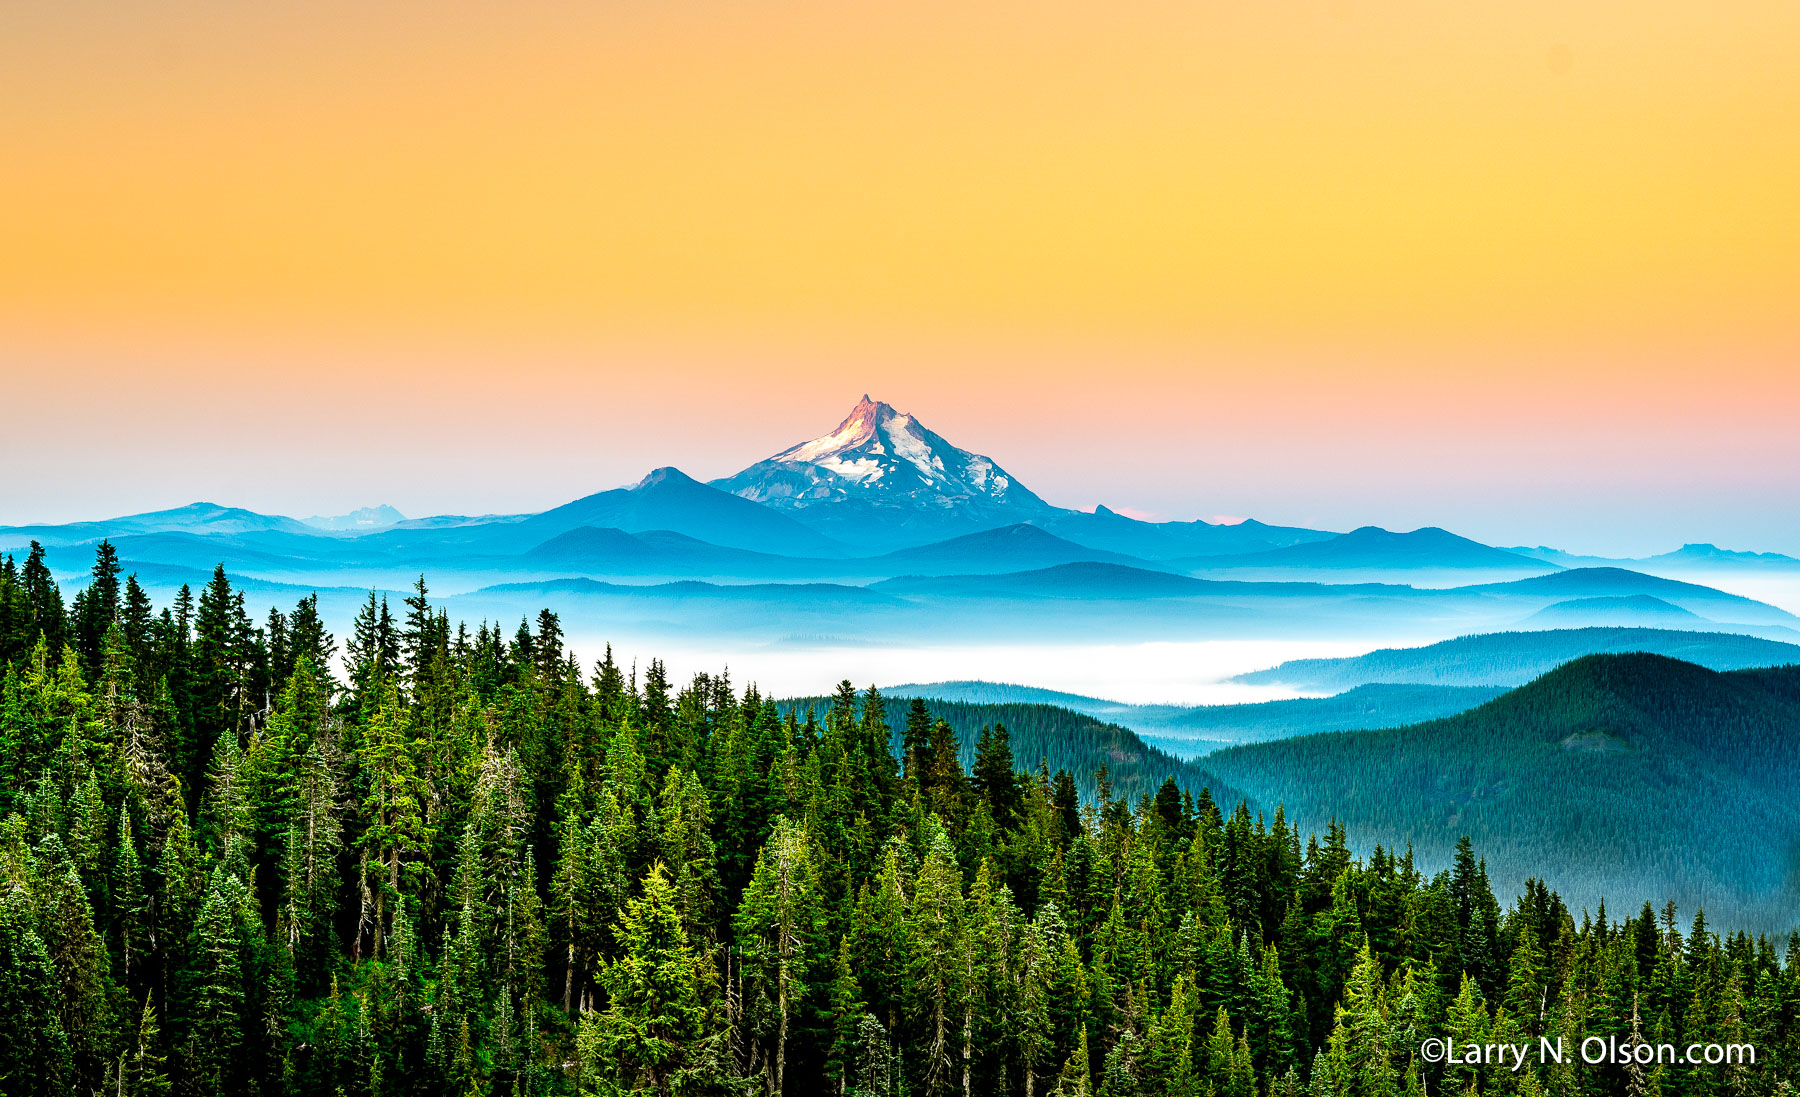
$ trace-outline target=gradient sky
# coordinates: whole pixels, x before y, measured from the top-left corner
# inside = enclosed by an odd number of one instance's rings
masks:
[[[299,515],[389,501],[410,514],[534,510],[671,465],[716,477],[829,428],[865,390],[1001,463],[1049,501],[1177,518],[1230,515],[1326,526],[1442,524],[1488,541],[1640,553],[1695,540],[1800,553],[1800,5],[1788,0],[1471,4],[1312,0],[1091,3],[468,3],[0,0],[0,453],[0,523],[94,517],[206,499]]]

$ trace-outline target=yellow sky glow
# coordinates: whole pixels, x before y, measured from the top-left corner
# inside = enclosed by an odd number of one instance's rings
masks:
[[[1800,478],[1800,5],[1791,0],[1256,0],[851,0],[258,0],[0,0],[0,396],[35,410],[0,435],[0,465],[38,469],[0,496],[0,522],[90,517],[208,498],[284,513],[329,513],[386,499],[412,514],[537,508],[635,479],[654,463],[717,476],[829,428],[865,390],[988,454],[1055,503],[1125,506],[1171,518],[1226,513],[1335,528],[1440,524],[1495,542],[1660,552],[1688,539],[1800,553],[1789,506]]]
[[[1298,334],[1604,333],[1625,340],[1699,330],[1791,345],[1800,261],[1800,7],[1790,2],[1438,4],[1330,0],[1268,3],[544,4],[68,3],[0,7],[0,320],[55,332],[159,322],[202,331],[265,323],[341,328],[470,325],[576,334],[696,324]]]

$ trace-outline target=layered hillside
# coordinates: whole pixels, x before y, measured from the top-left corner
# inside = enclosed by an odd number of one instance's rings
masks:
[[[1742,926],[1786,930],[1800,917],[1800,665],[1722,673],[1666,657],[1641,653],[1583,657],[1476,709],[1450,718],[1387,730],[1331,733],[1227,749],[1208,756],[1206,767],[1265,806],[1284,804],[1303,831],[1337,820],[1368,843],[1413,848],[1426,865],[1444,865],[1463,834],[1485,851],[1496,887],[1514,889],[1529,875],[1542,877],[1579,904],[1660,896]]]

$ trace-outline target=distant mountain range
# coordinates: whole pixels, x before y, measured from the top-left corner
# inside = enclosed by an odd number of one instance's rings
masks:
[[[1547,562],[1482,544],[1432,526],[1401,534],[1369,525],[1333,538],[1307,541],[1260,552],[1230,556],[1197,558],[1186,562],[1197,569],[1249,568],[1346,570],[1481,569],[1535,573],[1544,571]]]
[[[1257,553],[1297,544],[1335,539],[1343,535],[1326,531],[1267,525],[1253,519],[1234,524],[1214,524],[1201,521],[1152,523],[1129,518],[1101,505],[1092,512],[1065,511],[1030,521],[1066,539],[1094,548],[1154,561]]]
[[[1004,598],[1015,597],[1096,600],[1130,600],[1171,597],[1194,597],[1216,589],[1211,582],[1172,573],[1101,562],[1081,561],[1025,571],[990,574],[961,574],[932,577],[904,575],[874,583],[873,588],[890,593],[947,597]]]
[[[1617,566],[1621,567],[1697,571],[1800,571],[1800,559],[1774,552],[1754,552],[1723,549],[1710,543],[1689,543],[1674,551],[1641,558],[1615,558],[1577,555],[1546,547],[1512,548],[1507,551],[1567,567]]]
[[[388,528],[406,521],[405,517],[398,509],[386,504],[361,508],[342,515],[332,516],[314,516],[302,520],[304,524],[319,529],[335,531],[367,531]]]
[[[205,502],[197,502],[181,507],[102,520],[50,525],[0,527],[0,549],[19,549],[36,540],[47,546],[88,544],[104,539],[145,533],[176,532],[212,535],[238,534],[257,531],[277,531],[304,535],[318,532],[298,520]]]
[[[913,417],[865,395],[834,430],[705,485],[670,467],[655,469],[634,485],[600,492],[538,514],[440,515],[409,519],[387,504],[304,521],[207,503],[104,520],[0,528],[0,550],[22,550],[33,540],[54,548],[167,532],[214,539],[210,551],[172,558],[173,543],[162,543],[156,563],[195,563],[240,549],[287,558],[301,570],[309,559],[374,568],[415,566],[507,570],[507,561],[581,528],[674,533],[724,549],[815,561],[887,559],[873,569],[816,566],[810,575],[890,576],[911,559],[929,574],[980,574],[1088,561],[1203,574],[1229,572],[1275,578],[1356,573],[1494,572],[1494,578],[1515,578],[1568,568],[1625,565],[1638,569],[1800,569],[1800,560],[1772,553],[1735,552],[1698,544],[1636,562],[1579,557],[1548,548],[1494,548],[1432,526],[1404,533],[1368,526],[1344,533],[1243,521],[1235,524],[1138,521],[1102,505],[1087,513],[1050,505],[992,458],[955,445]],[[595,569],[617,555],[636,573],[715,575],[731,559],[670,548],[663,571],[643,571],[643,559],[622,544],[590,538]],[[537,562],[582,563],[577,540],[538,553]],[[801,573],[737,557],[748,578]],[[1013,527],[1041,529],[1052,540]]]
[[[1772,605],[1691,582],[1611,566],[1587,567],[1544,550],[1501,550],[1434,527],[1402,532],[1366,527],[1343,533],[1259,523],[1143,522],[1102,506],[1086,513],[1051,506],[990,457],[956,446],[909,415],[865,397],[833,431],[707,485],[672,467],[536,514],[440,515],[409,519],[385,505],[305,522],[207,503],[101,521],[0,529],[0,550],[19,554],[37,540],[62,582],[85,583],[95,541],[110,539],[125,565],[160,595],[204,581],[217,563],[251,590],[316,589],[341,630],[359,589],[405,590],[424,572],[435,590],[463,601],[470,616],[534,613],[545,598],[585,632],[638,629],[659,637],[731,636],[734,641],[785,645],[797,637],[828,637],[832,643],[940,640],[1148,641],[1246,638],[1435,639],[1471,632],[1599,626],[1663,627],[1800,640],[1800,620]],[[861,607],[855,625],[829,618],[841,606]],[[1683,559],[1718,556],[1689,545]],[[1778,568],[1780,560],[1757,556],[1756,568]]]

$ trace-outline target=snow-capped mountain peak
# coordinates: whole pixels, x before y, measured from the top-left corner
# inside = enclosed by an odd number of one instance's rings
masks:
[[[841,424],[831,433],[801,444],[769,459],[774,461],[807,463],[829,458],[867,443],[874,439],[883,420],[892,420],[897,415],[888,404],[873,401],[865,394]]]
[[[834,501],[859,500],[882,507],[944,511],[967,510],[984,516],[997,510],[1043,513],[1053,509],[1015,480],[988,457],[956,447],[909,415],[865,395],[834,431],[787,449],[714,485],[746,498],[784,509],[799,509]]]

